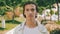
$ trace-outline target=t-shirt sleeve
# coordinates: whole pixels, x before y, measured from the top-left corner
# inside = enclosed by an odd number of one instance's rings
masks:
[[[48,30],[47,29],[44,25],[40,25],[39,28],[40,32],[43,34],[49,34]]]
[[[20,26],[22,25],[18,25],[15,29],[13,33],[14,34],[18,34],[18,32],[21,27]]]
[[[9,31],[4,34],[17,34],[18,29],[19,31],[20,25],[17,26]]]

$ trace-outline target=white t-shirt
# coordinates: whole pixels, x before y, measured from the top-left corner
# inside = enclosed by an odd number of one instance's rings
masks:
[[[14,32],[13,34],[48,34],[47,29],[43,26],[45,25],[39,24],[39,22],[37,22],[38,24],[38,26],[33,28],[28,28],[30,27],[25,26],[25,21],[24,23],[17,27]]]
[[[18,26],[13,29],[13,32],[12,30],[6,33],[7,34],[48,34],[48,32],[46,28],[43,26],[45,25],[39,24],[41,22],[37,22],[38,26],[33,28],[28,28],[30,27],[25,26],[25,22],[23,23],[18,25]]]
[[[40,30],[39,32],[38,26],[34,28],[30,28],[26,26],[24,28],[24,34],[40,34]]]

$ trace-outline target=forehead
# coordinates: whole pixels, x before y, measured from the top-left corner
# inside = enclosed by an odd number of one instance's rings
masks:
[[[24,6],[26,7],[24,8],[36,8],[36,5],[32,4],[28,4]]]

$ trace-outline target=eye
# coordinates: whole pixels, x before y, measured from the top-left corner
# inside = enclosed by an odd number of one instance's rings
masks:
[[[36,10],[32,8],[31,11],[32,11]]]
[[[29,11],[29,9],[26,9],[26,11]]]

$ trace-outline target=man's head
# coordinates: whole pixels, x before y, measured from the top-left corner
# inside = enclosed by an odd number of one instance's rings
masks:
[[[37,5],[33,2],[29,1],[25,3],[23,7],[23,13],[24,17],[27,17],[25,18],[30,17],[35,17],[36,19],[37,15],[38,9]]]

